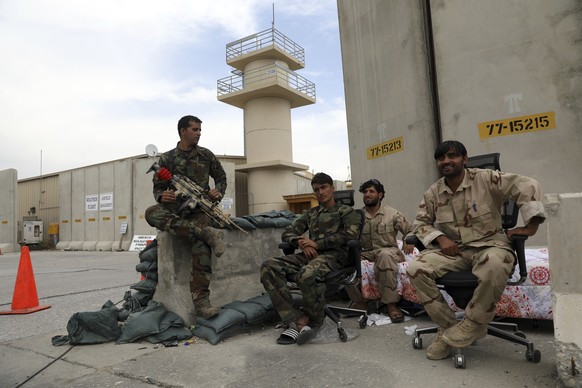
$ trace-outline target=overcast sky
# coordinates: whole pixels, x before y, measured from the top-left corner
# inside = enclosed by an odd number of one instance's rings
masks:
[[[349,156],[336,0],[53,0],[0,0],[0,170],[15,168],[22,179],[143,154],[146,145],[153,142],[161,152],[173,148],[178,140],[176,126],[178,119],[187,114],[197,115],[204,121],[200,145],[211,149],[215,154],[243,155],[243,111],[217,100],[216,80],[232,75],[225,59],[225,44],[271,27],[274,3],[275,7],[275,28],[305,49],[305,68],[296,72],[316,84],[317,104],[292,110],[293,145],[294,162],[308,165],[310,170],[327,172],[336,180],[348,179]]]

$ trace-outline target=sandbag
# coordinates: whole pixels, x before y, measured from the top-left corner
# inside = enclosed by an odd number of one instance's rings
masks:
[[[116,342],[120,344],[123,343],[134,342],[149,336],[161,333],[171,327],[183,327],[185,322],[176,314],[167,310],[162,303],[151,301],[145,309],[140,311],[130,314],[125,324],[121,330],[121,335],[117,338]]]
[[[158,246],[157,239],[154,239],[151,243],[146,246],[142,251],[141,250],[138,256],[139,256],[140,261],[145,261],[156,262],[158,254],[157,249]]]
[[[73,345],[84,344],[98,344],[108,342],[115,340],[120,336],[121,332],[118,322],[118,310],[110,300],[99,311],[91,312],[79,312],[74,314],[69,320],[67,326],[68,338],[69,343]]]

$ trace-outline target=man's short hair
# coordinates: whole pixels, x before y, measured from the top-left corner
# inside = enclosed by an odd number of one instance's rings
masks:
[[[318,184],[322,185],[325,184],[329,184],[329,185],[333,186],[333,181],[331,177],[325,173],[319,172],[314,175],[311,181],[311,185]]]
[[[199,123],[203,123],[202,122],[198,117],[190,115],[189,115],[182,117],[178,122],[177,127],[179,135],[180,134],[180,130],[184,128],[187,128],[191,122]]]
[[[376,179],[369,179],[361,184],[359,188],[359,192],[363,193],[366,189],[372,186],[373,186],[376,191],[380,193],[382,193],[383,197],[385,197],[385,192],[384,187],[382,183]]]
[[[439,145],[437,147],[434,154],[434,159],[437,160],[448,152],[452,148],[463,157],[467,155],[467,151],[465,147],[461,142],[454,140],[449,140],[443,142]]]

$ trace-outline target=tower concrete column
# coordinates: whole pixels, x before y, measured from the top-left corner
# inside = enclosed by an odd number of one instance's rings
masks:
[[[245,153],[247,157],[247,163],[262,162],[273,160],[292,160],[292,139],[290,102],[286,99],[274,97],[263,97],[248,101],[245,106],[244,117],[245,141]]]

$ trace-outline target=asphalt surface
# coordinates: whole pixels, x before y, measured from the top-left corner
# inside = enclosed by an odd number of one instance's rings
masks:
[[[345,318],[344,324],[349,336],[347,343],[340,342],[334,326],[328,321],[313,344],[278,346],[275,341],[281,331],[273,326],[260,326],[247,333],[239,334],[215,345],[194,337],[191,343],[182,342],[172,348],[145,342],[117,345],[113,342],[99,345],[69,346],[52,346],[51,337],[67,334],[66,324],[74,312],[99,310],[108,299],[117,304],[131,285],[140,279],[134,267],[139,261],[136,252],[79,252],[31,251],[31,257],[40,305],[52,305],[49,309],[25,315],[0,315],[0,387],[334,387],[354,386],[363,387],[400,387],[413,386],[436,387],[562,387],[556,375],[553,325],[548,321],[516,320],[520,328],[542,353],[540,363],[527,362],[524,347],[488,336],[465,350],[466,369],[455,368],[453,360],[432,361],[427,359],[424,350],[413,349],[411,336],[406,333],[406,328],[431,326],[427,316],[414,317],[403,323],[358,328],[357,318]],[[0,254],[0,311],[10,310],[20,254]],[[425,349],[432,340],[433,335],[426,335],[423,340]]]

